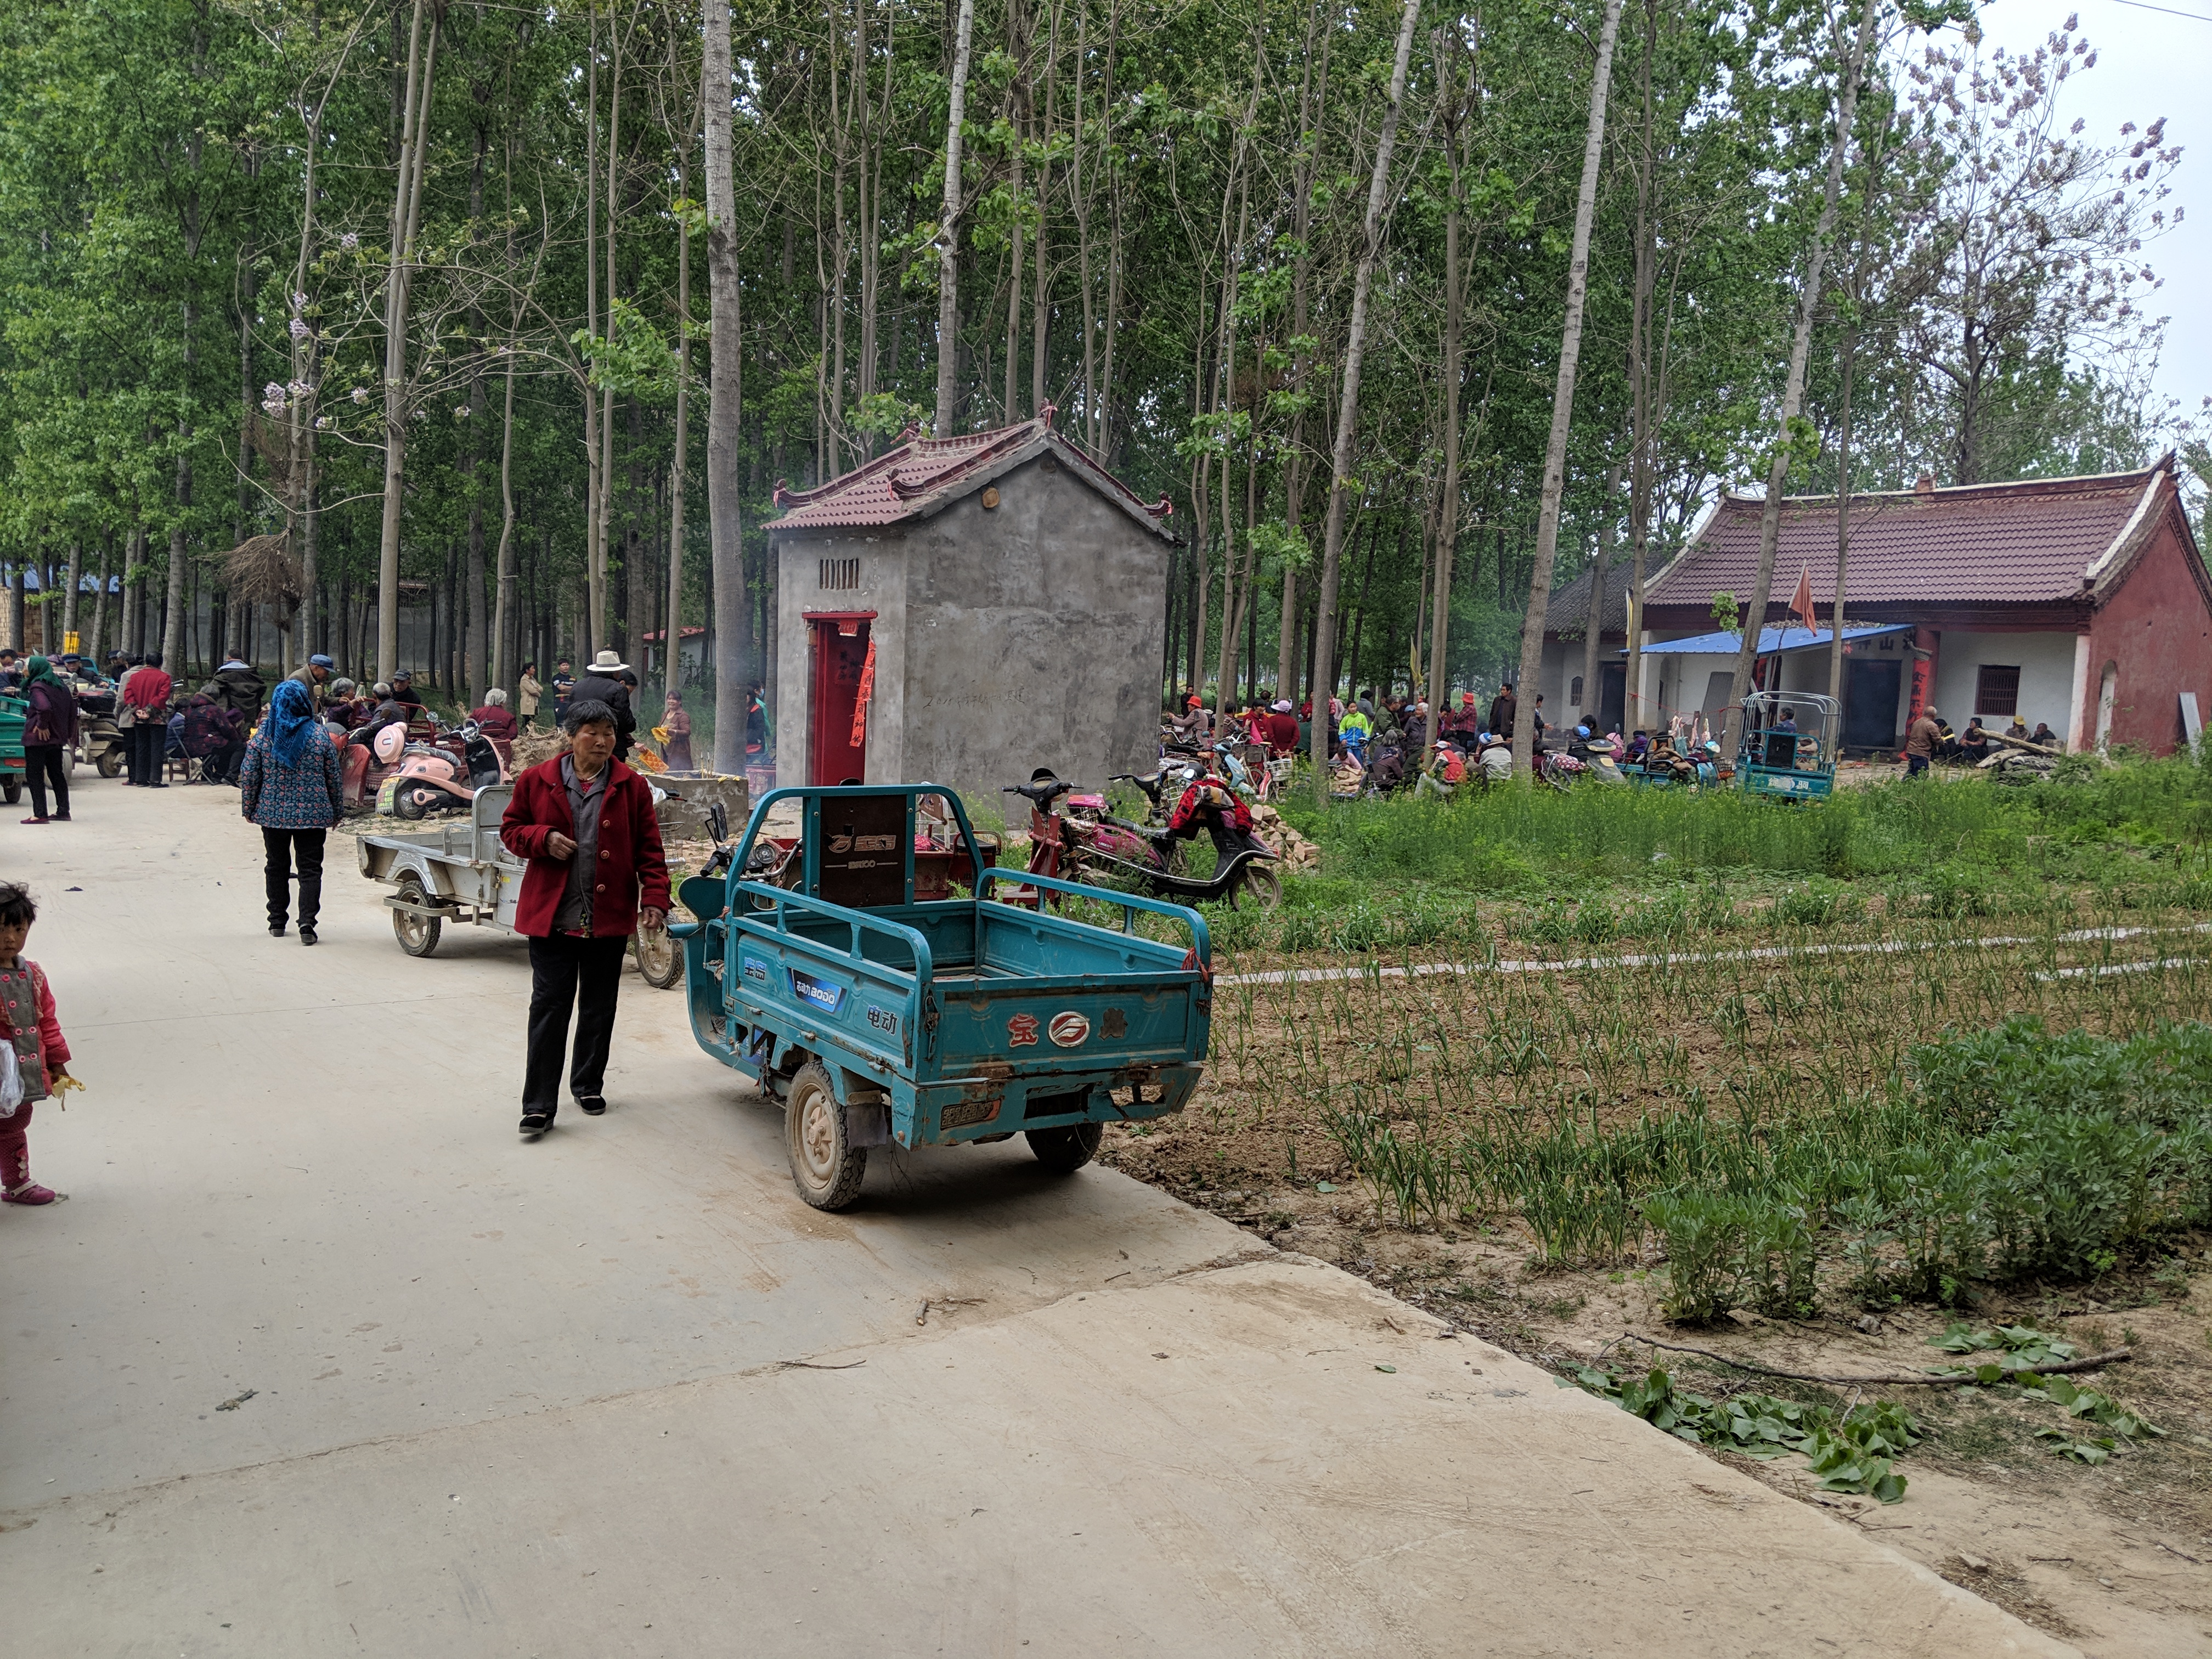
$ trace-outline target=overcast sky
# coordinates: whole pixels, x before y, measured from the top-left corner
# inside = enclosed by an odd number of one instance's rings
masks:
[[[2073,15],[2098,56],[2095,70],[2070,77],[2061,94],[2062,109],[2087,121],[2083,138],[2113,143],[2125,121],[2142,126],[2161,116],[2167,118],[2166,143],[2185,150],[2166,206],[2186,208],[2185,222],[2146,250],[2165,286],[2152,298],[2155,313],[2171,317],[2156,380],[2158,390],[2179,400],[2185,412],[2195,411],[2212,389],[2212,312],[2204,297],[2212,285],[2212,0],[2160,0],[2163,11],[2112,0],[1990,0],[1981,14],[1985,40],[2011,50],[2031,49]],[[2201,14],[2206,21],[2172,14],[2175,11]]]

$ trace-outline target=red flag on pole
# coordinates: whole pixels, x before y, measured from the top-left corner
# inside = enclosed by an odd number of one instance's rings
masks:
[[[1817,632],[1808,566],[1801,566],[1801,577],[1790,608],[1790,614],[1800,619],[1808,632]]]

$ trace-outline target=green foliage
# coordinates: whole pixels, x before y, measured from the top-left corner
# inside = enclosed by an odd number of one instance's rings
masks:
[[[1902,1500],[1907,1480],[1893,1471],[1894,1460],[1923,1438],[1914,1418],[1902,1407],[1889,1401],[1855,1407],[1839,1419],[1832,1408],[1757,1394],[1738,1394],[1718,1402],[1684,1389],[1663,1369],[1655,1368],[1639,1379],[1593,1366],[1581,1366],[1560,1382],[1613,1401],[1631,1413],[1691,1443],[1711,1445],[1762,1460],[1801,1453],[1822,1490],[1871,1495],[1886,1504]]]

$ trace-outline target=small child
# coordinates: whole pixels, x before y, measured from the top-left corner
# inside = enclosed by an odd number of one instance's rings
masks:
[[[23,1099],[12,1115],[0,1118],[0,1203],[47,1206],[61,1195],[30,1180],[26,1142],[34,1101],[48,1097],[68,1074],[69,1048],[58,1024],[54,1001],[43,970],[21,955],[38,909],[27,887],[21,884],[0,884],[0,1036],[13,1042],[21,1075]]]

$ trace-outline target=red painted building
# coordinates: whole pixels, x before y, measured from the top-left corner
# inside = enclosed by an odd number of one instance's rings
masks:
[[[1852,496],[1846,566],[1844,732],[1849,748],[1893,748],[1917,707],[1931,703],[1954,726],[2047,722],[2072,750],[2112,743],[2163,754],[2184,741],[2184,696],[2212,712],[2212,584],[2168,454],[2146,470],[2094,477],[1885,492]],[[1644,653],[1638,724],[1724,704],[1733,649],[1684,650],[1711,641],[1715,594],[1748,598],[1755,578],[1762,501],[1730,494],[1720,501],[1683,552],[1649,583],[1641,624]],[[1826,691],[1836,596],[1838,504],[1834,497],[1790,497],[1784,501],[1766,624],[1776,649],[1762,661],[1765,683],[1783,690]],[[1820,629],[1784,624],[1802,574],[1808,578]]]

